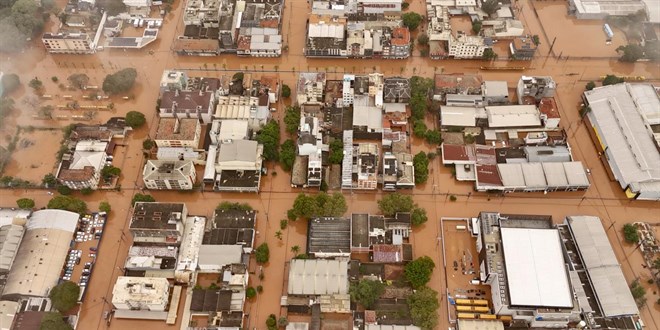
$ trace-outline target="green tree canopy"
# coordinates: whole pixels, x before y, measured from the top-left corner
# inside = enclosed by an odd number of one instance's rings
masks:
[[[426,33],[422,33],[418,36],[417,40],[420,45],[427,45],[429,42],[429,37]]]
[[[151,195],[147,194],[142,194],[138,193],[133,196],[131,204],[132,205],[134,206],[137,202],[155,202],[155,200]]]
[[[0,95],[0,97],[10,94],[20,86],[20,80],[17,74],[6,74],[2,76],[2,80],[1,82],[3,89],[3,95]]]
[[[499,8],[499,1],[497,0],[484,0],[482,6],[482,10],[489,15],[491,15],[495,13]]]
[[[414,156],[413,161],[415,181],[416,184],[420,184],[425,183],[428,179],[428,169],[429,161],[427,156],[425,152],[421,151]]]
[[[105,9],[108,13],[108,15],[114,16],[120,13],[125,12],[126,8],[123,2],[122,1],[112,0],[98,0],[97,5],[101,8]]]
[[[290,171],[292,169],[296,156],[296,146],[292,139],[288,139],[281,145],[281,149],[279,157],[282,168],[286,171]]]
[[[132,68],[126,68],[115,73],[107,75],[104,80],[102,87],[103,91],[109,94],[117,94],[126,92],[130,90],[133,86],[137,77],[137,73],[136,69]]]
[[[67,186],[63,185],[59,185],[57,188],[58,193],[59,193],[62,195],[69,195],[72,193],[72,189]]]
[[[118,168],[113,166],[112,166],[107,165],[102,168],[101,173],[102,177],[107,178],[115,177],[120,175],[121,173],[121,169]]]
[[[403,25],[409,28],[410,31],[415,30],[419,26],[422,21],[422,17],[420,14],[413,12],[407,12],[402,15]]]
[[[399,193],[385,194],[382,199],[378,201],[378,206],[381,212],[386,216],[390,217],[394,215],[399,212],[410,212],[416,207],[410,195],[404,195]]]
[[[406,278],[411,284],[415,289],[419,288],[423,286],[430,281],[431,275],[435,266],[434,262],[431,258],[427,256],[423,256],[409,263],[405,266],[404,273]]]
[[[49,173],[45,175],[42,180],[42,184],[48,186],[48,187],[52,187],[56,185],[57,184],[57,180],[55,176],[53,174]]]
[[[49,312],[43,315],[40,325],[39,330],[74,330],[69,324],[65,322],[62,315],[58,312]]]
[[[64,281],[51,289],[49,296],[52,302],[53,307],[59,311],[63,313],[67,312],[73,308],[77,304],[80,293],[80,287],[76,283],[69,281]]]
[[[99,205],[99,210],[103,212],[110,213],[111,209],[111,205],[106,201],[101,201]]]
[[[17,0],[11,8],[11,17],[16,28],[26,36],[31,36],[42,29],[44,21],[42,17],[39,16],[39,9],[36,2],[31,0]]]
[[[619,60],[625,62],[635,62],[644,56],[644,49],[640,45],[634,44],[629,44],[624,46],[620,46],[615,50],[622,55]]]
[[[595,82],[594,81],[590,81],[586,84],[585,89],[588,90],[593,90],[596,86]]]
[[[371,308],[376,301],[383,293],[385,289],[385,285],[379,281],[366,280],[364,279],[356,284],[351,284],[349,291],[350,296],[352,301],[359,303],[367,309]]]
[[[35,204],[34,200],[27,198],[21,198],[16,201],[18,208],[25,209],[30,209],[34,208]]]
[[[254,209],[247,203],[232,202],[226,201],[222,201],[216,208],[216,210],[236,210],[247,211],[251,211]]]
[[[144,140],[143,141],[142,145],[144,150],[151,150],[154,146],[155,145],[154,141],[148,138]]]
[[[126,125],[127,125],[133,128],[138,128],[142,126],[146,123],[146,119],[143,113],[136,111],[129,111],[126,115],[125,119]]]
[[[27,43],[28,36],[19,29],[14,22],[14,19],[10,16],[6,16],[8,17],[0,18],[0,31],[3,31],[0,34],[0,51],[11,53],[16,53],[23,49]]]
[[[426,140],[429,144],[438,145],[442,143],[442,139],[440,131],[434,129],[432,130],[428,130],[425,135]]]
[[[475,34],[479,34],[482,28],[482,22],[479,20],[475,20],[477,21],[472,22],[472,30]]]
[[[413,134],[415,137],[424,138],[426,137],[428,129],[426,125],[423,120],[419,119],[420,120],[415,120],[413,124]]]
[[[255,249],[255,254],[256,260],[258,264],[263,264],[268,262],[269,260],[269,249],[268,244],[264,242]]]
[[[432,330],[438,325],[438,315],[437,310],[440,308],[437,296],[437,292],[427,287],[422,287],[409,296],[407,300],[413,322],[413,324],[425,330]]]
[[[336,193],[329,195],[323,192],[321,192],[315,195],[308,195],[300,193],[294,201],[294,203],[291,212],[294,218],[301,218],[308,219],[314,217],[337,217],[343,215],[347,210],[347,206],[345,198],[341,193]]]
[[[253,287],[248,287],[246,290],[246,295],[247,299],[251,299],[255,297],[257,294],[256,289]]]
[[[87,206],[85,202],[74,197],[62,195],[53,197],[48,203],[47,206],[48,209],[58,209],[65,210],[78,213],[83,213],[87,211]]]
[[[301,115],[301,111],[300,107],[296,105],[297,106],[291,106],[287,107],[285,111],[284,122],[286,126],[286,131],[290,134],[295,134],[297,131],[300,124]]]
[[[282,97],[287,98],[289,98],[291,94],[291,89],[288,85],[284,84],[282,86],[282,91],[281,93]]]
[[[484,50],[482,57],[485,60],[493,60],[498,58],[498,55],[494,51],[492,48],[488,48]]]
[[[623,227],[624,236],[626,241],[630,243],[635,243],[635,244],[639,242],[639,235],[636,226],[632,224],[625,224]]]
[[[342,140],[338,139],[334,139],[330,144],[329,147],[330,151],[329,156],[329,162],[332,164],[341,164],[343,160],[343,144]]]
[[[616,76],[617,75],[613,75],[609,74],[605,76],[605,77],[602,81],[602,85],[604,86],[616,84],[624,82],[624,79]]]
[[[89,78],[86,74],[80,73],[75,73],[71,75],[67,78],[67,79],[72,86],[81,90],[85,88],[88,84],[90,79]]]
[[[263,156],[265,160],[269,160],[276,161],[279,159],[280,135],[280,130],[279,123],[274,120],[270,120],[257,134],[256,140],[263,145]]]
[[[411,222],[413,226],[417,226],[427,222],[428,219],[427,214],[425,209],[419,207],[415,207],[412,211],[411,216]]]

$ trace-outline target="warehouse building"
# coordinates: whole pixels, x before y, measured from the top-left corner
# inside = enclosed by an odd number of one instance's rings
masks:
[[[591,109],[585,117],[592,138],[600,154],[609,165],[609,173],[613,179],[617,180],[629,199],[651,200],[660,201],[660,134],[654,133],[660,126],[660,101],[653,85],[621,83],[616,85],[605,86],[584,92],[583,98],[585,105]]]

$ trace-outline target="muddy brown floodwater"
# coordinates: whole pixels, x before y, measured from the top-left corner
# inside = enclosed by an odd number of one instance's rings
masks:
[[[257,74],[277,74],[284,83],[293,87],[300,71],[328,71],[331,78],[339,78],[345,72],[363,73],[377,71],[389,76],[413,74],[430,77],[435,73],[480,73],[485,80],[505,80],[513,88],[521,75],[552,75],[558,84],[557,101],[562,117],[561,125],[567,130],[574,157],[591,169],[591,189],[582,193],[512,194],[501,197],[472,192],[472,184],[454,181],[449,168],[442,167],[438,157],[431,162],[429,181],[411,192],[415,201],[428,212],[429,221],[414,230],[411,238],[415,257],[429,255],[438,264],[429,286],[443,294],[447,287],[445,271],[442,267],[442,253],[437,241],[440,232],[439,217],[474,217],[481,211],[546,214],[552,215],[555,222],[561,222],[565,216],[580,214],[599,216],[608,230],[608,235],[628,281],[651,276],[643,267],[641,254],[632,246],[622,243],[621,225],[639,220],[660,223],[660,204],[626,200],[618,184],[609,180],[583,123],[579,121],[580,92],[588,81],[609,73],[659,78],[658,65],[651,63],[621,63],[613,59],[577,59],[583,56],[617,56],[609,50],[617,47],[621,33],[615,32],[615,44],[606,47],[600,22],[575,21],[565,15],[566,3],[519,1],[521,17],[529,32],[540,36],[539,56],[530,62],[508,63],[502,59],[486,65],[483,61],[431,60],[416,55],[406,60],[343,60],[307,59],[303,56],[306,16],[309,11],[308,2],[300,0],[287,1],[283,11],[283,36],[289,50],[280,58],[239,58],[229,55],[208,58],[177,56],[170,51],[171,42],[182,28],[181,12],[182,0],[177,0],[159,35],[159,40],[138,51],[106,50],[90,56],[47,55],[37,39],[33,48],[16,55],[0,54],[0,71],[19,74],[24,83],[36,76],[45,83],[44,93],[54,95],[50,101],[36,97],[25,87],[13,95],[18,106],[0,130],[0,145],[7,146],[6,136],[15,134],[16,126],[61,127],[70,124],[73,120],[37,120],[32,117],[42,105],[57,105],[65,101],[64,94],[87,104],[113,102],[114,111],[99,111],[88,123],[100,123],[112,116],[120,116],[133,109],[147,114],[147,126],[131,133],[117,153],[114,164],[122,168],[121,192],[96,192],[90,196],[81,196],[93,211],[101,201],[109,201],[113,209],[108,220],[99,252],[99,257],[81,312],[79,329],[179,329],[182,320],[180,316],[175,326],[167,326],[162,322],[114,319],[109,327],[102,319],[103,311],[110,310],[111,290],[130,247],[130,236],[127,230],[131,198],[141,184],[142,140],[154,132],[157,117],[155,109],[160,76],[164,69],[187,69],[192,76],[232,74],[234,70],[253,71]],[[288,262],[293,256],[290,247],[298,245],[303,251],[306,243],[306,223],[300,221],[289,224],[281,241],[274,234],[299,190],[290,188],[290,176],[277,165],[269,164],[269,175],[263,178],[262,192],[258,194],[152,192],[157,201],[185,202],[191,214],[209,216],[220,201],[247,202],[258,211],[256,246],[266,241],[271,248],[271,259],[264,267],[265,277],[262,282],[252,274],[249,285],[262,285],[265,291],[246,305],[247,323],[245,328],[262,328],[268,315],[284,313],[279,306],[280,296],[285,293]],[[15,152],[4,174],[38,181],[52,167],[60,136],[52,136],[46,131],[35,130],[31,133],[22,132],[20,137],[36,142]],[[82,97],[90,92],[61,90],[50,78],[56,75],[62,83],[72,73],[86,73],[94,85],[101,85],[105,75],[127,67],[137,68],[138,78],[129,100],[122,99],[122,95],[101,101],[90,101]],[[345,193],[350,212],[378,212],[376,202],[383,193]],[[26,196],[36,199],[37,207],[45,206],[50,197],[45,191],[0,190],[0,204],[5,207],[13,206],[16,199]],[[649,304],[640,311],[649,329],[660,329],[660,307],[652,303],[658,299],[657,290],[651,290],[645,280],[640,282],[646,286]],[[483,65],[528,67],[525,72],[481,71]],[[434,147],[412,137],[412,152],[435,151]],[[446,300],[441,299],[439,330],[448,327]],[[425,15],[425,2],[412,1],[410,9]],[[551,41],[556,35],[555,54],[570,58],[560,60],[548,55]],[[68,110],[55,110],[56,115],[80,115]],[[280,108],[274,117],[281,121],[284,114]],[[426,123],[432,128],[436,123],[429,116]],[[450,193],[459,197],[455,203],[449,200]],[[306,320],[310,318],[297,316],[291,320]],[[603,54],[588,54],[595,50]]]

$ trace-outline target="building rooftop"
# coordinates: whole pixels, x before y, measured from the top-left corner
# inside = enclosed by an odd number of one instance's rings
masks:
[[[240,245],[208,245],[202,244],[199,249],[198,258],[198,264],[200,269],[204,272],[219,272],[221,268],[228,265],[241,263],[242,259],[243,249]]]
[[[154,140],[166,140],[193,141],[196,135],[197,128],[201,125],[198,119],[192,118],[160,118],[156,134]]]
[[[555,307],[571,308],[573,304],[572,293],[564,264],[564,259],[557,229],[508,228],[502,227],[500,230],[508,282],[508,288],[511,305],[516,306]]]
[[[620,185],[624,189],[635,183],[641,183],[660,182],[660,155],[654,138],[641,113],[655,111],[660,108],[660,100],[651,85],[636,85],[623,83],[621,84],[599,87],[589,91],[585,91],[584,95],[591,110],[587,115],[597,134],[602,146],[606,150],[608,161],[613,172]],[[660,194],[660,189],[656,188],[656,194]],[[644,93],[645,89],[649,93]]]
[[[307,251],[311,254],[350,254],[351,242],[351,226],[350,219],[342,218],[315,218],[310,220],[309,225],[309,231]]]
[[[193,291],[190,308],[191,311],[202,312],[208,312],[229,311],[231,306],[232,290],[214,289],[195,289]]]
[[[483,86],[483,92],[484,96],[489,97],[504,96],[508,96],[508,86],[506,81],[484,81]]]
[[[455,90],[459,92],[462,91],[466,92],[470,94],[480,93],[481,90],[482,80],[481,76],[477,75],[469,74],[436,74],[434,78],[434,83],[436,90],[436,94],[439,90],[448,89]]]
[[[173,43],[172,48],[175,51],[184,51],[207,52],[218,52],[220,48],[219,41],[218,39],[196,39],[180,38],[176,38]]]
[[[462,319],[457,320],[459,330],[504,330],[504,325],[502,321],[498,320],[478,320]]]
[[[566,220],[593,287],[600,306],[604,316],[609,317],[628,315],[638,315],[639,311],[631,293],[618,261],[615,255],[600,218],[592,216],[569,216]]]
[[[156,180],[188,180],[194,174],[195,168],[193,163],[191,160],[185,161],[152,160],[147,160],[143,173],[143,178],[145,181]]]
[[[542,98],[539,104],[539,109],[540,113],[544,115],[548,118],[560,118],[560,115],[559,110],[555,101],[554,98]]]
[[[8,272],[12,266],[17,253],[25,231],[24,227],[20,225],[10,224],[8,225],[0,226],[0,272]]]
[[[211,227],[204,232],[203,244],[208,245],[229,245],[240,244],[251,248],[252,246],[255,233],[256,211],[228,210],[215,210],[213,219],[209,224]]]
[[[8,274],[2,298],[10,297],[14,300],[22,296],[46,297],[50,289],[58,283],[74,232],[78,224],[79,214],[62,210],[47,209],[34,212],[26,224],[26,229],[22,241],[15,258],[12,268]]]
[[[208,111],[212,98],[213,92],[209,91],[180,91],[177,90],[173,91],[164,91],[161,97],[160,109],[161,109],[168,113],[184,113],[188,112],[193,113],[199,112],[204,113]]]
[[[520,127],[541,126],[540,115],[536,106],[528,105],[511,105],[507,106],[495,106],[485,107],[488,119],[488,126],[492,128],[503,127]]]
[[[119,276],[114,286],[113,291],[112,304],[137,303],[141,303],[153,305],[166,305],[168,301],[169,283],[166,278],[146,277],[135,277]]]
[[[236,140],[228,143],[221,144],[218,153],[218,162],[237,162],[256,163],[260,155],[257,154],[258,149],[258,145],[257,141],[247,140]]]
[[[473,127],[476,126],[476,116],[477,109],[470,107],[446,106],[441,106],[440,110],[441,124],[443,126]]]
[[[348,265],[347,261],[316,259],[294,259],[290,261],[288,287],[287,293],[291,295],[321,295],[348,294]]]
[[[177,223],[180,223],[185,215],[185,204],[181,203],[140,202],[135,204],[130,227],[130,229],[177,229]]]

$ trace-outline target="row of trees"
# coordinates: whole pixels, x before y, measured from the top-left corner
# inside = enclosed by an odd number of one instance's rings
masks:
[[[390,217],[400,212],[410,212],[412,225],[417,226],[423,224],[428,220],[426,210],[414,203],[412,197],[409,195],[405,195],[398,193],[393,193],[391,194],[384,195],[382,199],[378,201],[379,210],[386,216]]]
[[[295,198],[292,208],[287,212],[287,216],[291,221],[298,219],[298,218],[309,219],[313,217],[338,217],[343,215],[348,209],[345,198],[342,193],[335,193],[331,195],[324,192],[313,195],[308,195],[301,193]]]

